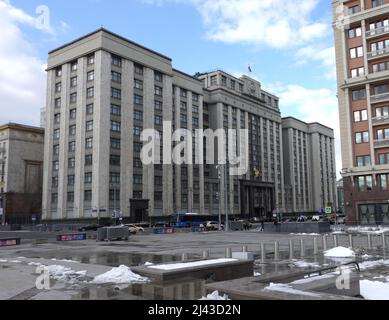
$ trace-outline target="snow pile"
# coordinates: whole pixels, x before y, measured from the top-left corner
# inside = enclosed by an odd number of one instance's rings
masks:
[[[310,263],[305,261],[301,261],[293,260],[292,264],[290,264],[291,267],[306,268],[312,268],[319,267],[321,266],[317,263]]]
[[[355,256],[355,252],[352,250],[348,248],[342,247],[338,247],[325,251],[325,257],[342,258],[351,258]]]
[[[209,294],[205,297],[203,297],[200,299],[198,300],[215,300],[213,301],[220,300],[230,300],[227,295],[225,295],[221,296],[218,291],[214,291],[213,293]]]
[[[116,268],[114,268],[107,272],[103,274],[97,276],[93,279],[92,283],[100,284],[107,283],[123,284],[135,282],[148,282],[149,280],[148,278],[144,277],[141,276],[132,272],[127,266],[123,265],[120,266]]]
[[[261,276],[261,273],[255,272],[254,273],[254,277],[258,277]]]
[[[154,264],[150,262],[146,262],[145,261],[144,266],[150,266]]]
[[[270,285],[268,287],[264,288],[264,290],[281,292],[298,295],[301,295],[315,297],[320,297],[320,295],[315,293],[307,292],[299,290],[293,288],[287,284],[278,284],[270,283]]]
[[[346,230],[349,232],[367,233],[374,234],[381,234],[387,232],[389,232],[389,228],[387,227],[383,227],[380,226],[376,227],[350,227]]]
[[[359,264],[360,270],[364,270],[374,268],[385,266],[389,266],[389,260],[385,260],[381,259],[382,260],[370,261],[366,261]]]
[[[53,261],[65,262],[72,263],[80,263],[77,261],[70,260],[64,259],[60,260],[55,258],[51,259]]]
[[[290,235],[294,235],[309,236],[320,236],[320,234],[314,233],[296,233],[298,234],[294,233],[290,233]]]
[[[339,274],[334,273],[330,273],[323,275],[319,275],[311,277],[306,277],[303,279],[297,280],[290,283],[291,284],[304,284],[314,282],[314,281],[326,279],[335,277],[335,276]]]
[[[377,281],[361,280],[360,283],[360,293],[365,299],[370,300],[389,300],[389,283],[385,283]]]
[[[4,263],[8,262],[8,260],[0,259],[0,263]]]
[[[41,265],[43,266],[45,270],[50,276],[52,278],[59,281],[63,281],[69,282],[67,281],[73,282],[78,278],[85,277],[87,272],[88,271],[77,271],[73,270],[70,268],[59,265],[55,265],[45,266]]]
[[[161,270],[175,270],[180,269],[191,268],[200,266],[204,266],[230,262],[239,261],[236,259],[216,259],[212,260],[207,260],[194,262],[182,263],[168,264],[162,265],[150,266],[147,268],[151,268]]]
[[[11,260],[8,262],[13,263],[15,263],[18,264],[22,262],[19,260]]]

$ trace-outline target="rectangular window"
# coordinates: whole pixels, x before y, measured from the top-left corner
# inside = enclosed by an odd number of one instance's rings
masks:
[[[154,74],[155,81],[160,82],[164,81],[163,80],[163,76],[162,73],[155,71]]]
[[[73,126],[69,126],[69,135],[71,136],[75,136],[76,134],[76,125],[71,125]]]
[[[155,116],[155,125],[162,125],[162,117],[160,116]]]
[[[74,93],[70,94],[70,103],[76,103],[77,101],[77,93]]]
[[[87,88],[87,98],[93,98],[94,96],[94,87],[91,87]]]
[[[94,81],[95,76],[95,72],[93,71],[91,71],[87,73],[87,81]]]
[[[78,63],[77,62],[73,62],[72,64],[71,62],[71,71],[73,72],[77,71],[78,67]]]
[[[53,171],[59,171],[59,161],[53,161]]]
[[[75,168],[75,158],[69,158],[68,161],[68,168],[72,169]]]
[[[68,186],[74,186],[75,182],[75,176],[73,175],[68,175],[68,180],[67,178]]]
[[[85,155],[85,166],[91,166],[93,163],[93,155],[91,154],[87,154],[89,155]]]
[[[71,120],[77,119],[76,118],[76,109],[71,109],[69,112],[69,116]]]
[[[162,87],[156,86],[155,87],[155,94],[156,96],[160,96],[160,98],[163,94],[163,90]]]
[[[88,149],[92,149],[93,147],[93,138],[87,138],[85,144],[85,148]]]
[[[110,155],[110,165],[113,166],[120,166],[120,155]]]
[[[59,155],[59,145],[54,145],[53,148],[53,155],[56,156],[54,155]]]
[[[134,79],[134,88],[139,90],[143,90],[143,81],[138,79]]]
[[[95,62],[95,57],[93,53],[92,55],[88,56],[87,60],[87,64],[89,65],[93,65]]]
[[[188,110],[187,109],[187,103],[183,101],[181,101],[180,104],[180,109],[184,111]]]
[[[134,126],[133,131],[134,136],[140,136],[142,131],[143,131],[143,128],[138,126]]]
[[[380,187],[381,191],[387,191],[388,189],[388,175],[384,174],[380,175],[379,174]]]
[[[115,201],[113,202],[120,201],[120,188],[119,190],[117,189],[112,190],[112,188],[109,192],[109,197],[110,201]]]
[[[70,143],[69,141],[69,146],[68,151],[71,152],[75,152],[76,147],[76,143],[75,141],[71,141]]]
[[[155,100],[155,110],[158,111],[163,111],[163,103],[161,101]]]
[[[112,172],[110,174],[110,183],[116,184],[120,184],[120,173]]]
[[[92,191],[90,190],[85,190],[84,193],[84,201],[88,201],[88,202],[92,200]]]
[[[67,202],[69,203],[73,203],[74,201],[74,192],[68,192],[67,195]]]
[[[121,123],[116,121],[111,121],[111,131],[116,132],[121,132]]]
[[[56,139],[59,139],[60,137],[60,129],[55,129],[54,132],[53,136],[55,140]]]
[[[88,104],[86,107],[86,114],[89,115],[93,115],[94,111],[94,105],[92,104]]]
[[[121,106],[113,104],[111,104],[111,115],[116,116],[121,116]]]
[[[53,204],[58,203],[58,194],[56,193],[52,193],[51,197],[51,201]]]
[[[55,98],[55,108],[60,108],[61,106],[61,98],[57,98],[56,100]]]
[[[55,74],[56,72],[56,77],[61,77],[62,75],[62,67],[60,67],[56,69]]]
[[[217,76],[215,75],[216,76],[211,76],[210,80],[211,84],[211,86],[217,85]]]
[[[120,150],[121,146],[121,144],[120,139],[111,138],[110,141],[110,145],[112,149]]]
[[[55,91],[56,93],[60,93],[62,89],[62,85],[61,82],[57,82],[59,83],[56,83],[55,87]]]
[[[199,95],[195,93],[193,93],[192,96],[192,102],[199,102]]]
[[[90,172],[86,172],[88,173],[85,173],[84,179],[84,183],[87,184],[91,184],[92,182],[92,173]]]
[[[122,81],[122,77],[121,73],[113,71],[111,71],[111,80],[114,82],[121,83]]]
[[[55,114],[54,119],[54,123],[59,124],[61,119],[61,117],[59,113],[57,114]]]
[[[134,113],[134,120],[141,121],[143,121],[143,112],[141,111],[135,110]]]
[[[143,183],[143,179],[142,175],[134,175],[133,177],[134,185],[142,185]]]
[[[142,147],[142,143],[135,142],[134,145],[134,152],[138,153],[141,152]]]
[[[77,85],[77,77],[72,77],[70,81],[70,86],[72,87],[76,87]]]
[[[134,104],[137,105],[143,106],[143,97],[138,95],[134,95]]]
[[[111,88],[111,98],[118,99],[116,100],[121,100],[121,90],[116,88]]]
[[[86,124],[86,132],[90,132],[93,131],[93,120],[89,121],[87,121]]]
[[[143,75],[143,66],[139,65],[140,64],[135,64],[134,66],[134,70],[135,74],[142,75]]]
[[[112,65],[116,66],[117,67],[121,67],[122,65],[122,59],[119,57],[115,55],[112,55]]]

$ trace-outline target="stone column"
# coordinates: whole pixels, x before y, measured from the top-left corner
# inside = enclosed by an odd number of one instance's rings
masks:
[[[134,120],[134,63],[128,60],[123,60],[122,69],[122,81],[123,85],[121,111],[121,141],[120,186],[120,209],[125,217],[130,217],[130,200],[133,196],[133,162],[134,154],[133,150],[134,146],[134,138],[133,134]]]
[[[193,182],[194,184],[193,175],[193,165],[189,164],[187,165],[188,175],[188,212],[193,212],[193,197],[194,190]],[[193,127],[192,116],[192,92],[188,91],[187,96],[187,128],[190,133],[191,133],[192,137],[192,141],[194,142],[193,131],[192,132]],[[187,150],[192,156],[190,156],[190,160],[193,161],[193,145],[192,144],[188,144]]]
[[[179,165],[175,165],[175,188],[174,192],[175,196],[176,209],[175,207],[176,212],[180,212],[182,210],[181,189],[181,166]],[[180,116],[181,112],[180,107],[180,90],[179,86],[174,88],[175,92],[175,98],[174,96],[175,102],[175,130],[180,129],[181,127],[181,123]]]
[[[201,164],[197,167],[199,167],[199,178],[200,192],[199,196],[200,200],[200,214],[205,213],[205,198],[204,200],[205,192],[205,187],[204,168],[204,164]],[[204,129],[203,112],[203,102],[204,98],[201,94],[199,97],[199,129]],[[203,159],[200,159],[201,163],[203,162],[204,158],[203,156]],[[212,196],[210,199],[210,203],[212,203]],[[201,144],[201,148],[203,149],[203,144]]]

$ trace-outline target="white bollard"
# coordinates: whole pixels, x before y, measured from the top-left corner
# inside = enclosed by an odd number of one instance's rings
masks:
[[[226,252],[225,257],[228,259],[232,257],[232,249],[230,248],[226,248]]]
[[[187,253],[183,253],[182,256],[182,262],[186,262],[188,260],[188,256]]]
[[[204,250],[203,253],[203,259],[208,259],[209,257],[209,250]]]
[[[334,235],[334,246],[335,248],[338,247],[338,235]]]
[[[384,232],[382,235],[382,245],[383,249],[386,249],[386,240],[385,236],[386,236]]]
[[[372,241],[371,234],[367,234],[368,248],[368,249],[372,249]]]
[[[314,250],[314,255],[318,255],[319,252],[318,247],[318,238],[316,237],[315,236],[313,240]]]
[[[265,243],[261,243],[261,263],[265,263],[266,259],[266,252]]]
[[[301,257],[305,257],[305,245],[304,240],[302,237],[300,240],[300,247],[301,251],[300,253]]]
[[[353,236],[351,233],[349,236],[349,246],[350,248],[354,248],[354,245]]]
[[[327,251],[327,235],[323,235],[323,251]]]
[[[292,240],[290,240],[289,245],[289,258],[291,261],[294,257],[294,241]]]
[[[242,252],[248,252],[248,246],[246,245],[242,247]]]
[[[277,241],[275,241],[274,246],[274,260],[277,260],[275,261],[279,260],[279,242]]]

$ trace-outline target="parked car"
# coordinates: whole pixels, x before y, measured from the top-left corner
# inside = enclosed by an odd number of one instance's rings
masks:
[[[219,230],[219,223],[214,221],[208,221],[206,225],[206,229],[210,231]],[[222,231],[224,229],[224,225],[222,224],[221,223],[221,227]]]
[[[338,215],[337,218],[337,224],[345,224],[345,215]]]
[[[315,222],[319,222],[321,218],[319,215],[315,215],[313,216],[312,217],[312,221]]]
[[[101,228],[103,227],[103,226],[96,224],[89,224],[91,225],[86,225],[79,228],[78,231],[82,232],[89,231],[96,231]]]
[[[133,224],[126,224],[125,226],[129,228],[129,232],[132,234],[142,233],[144,232],[144,228]]]
[[[303,222],[307,221],[307,217],[305,216],[299,216],[297,220],[297,222]]]

